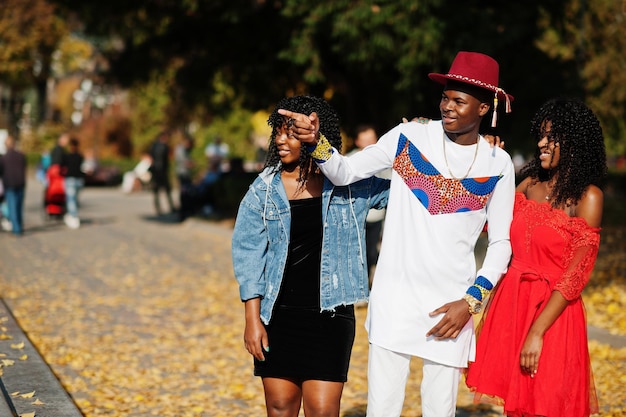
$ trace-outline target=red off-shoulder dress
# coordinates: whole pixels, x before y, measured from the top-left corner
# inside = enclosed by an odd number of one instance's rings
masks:
[[[490,401],[504,406],[504,414],[515,417],[528,416],[570,417],[588,416],[598,411],[598,407],[588,350],[585,312],[581,292],[587,283],[596,259],[599,245],[599,229],[590,227],[582,218],[569,217],[563,210],[555,210],[547,203],[539,203],[528,199],[521,193],[516,193],[513,220],[511,227],[512,260],[508,271],[494,290],[479,331],[475,363],[470,363],[466,380],[467,386],[476,393],[476,401]],[[530,326],[545,306],[553,291],[559,291],[570,303],[545,334],[537,374],[532,378],[520,369],[520,353]]]

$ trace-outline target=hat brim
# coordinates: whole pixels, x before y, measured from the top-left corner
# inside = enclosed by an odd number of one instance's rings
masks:
[[[428,75],[430,79],[440,84],[444,85],[450,80],[475,86],[490,91],[495,92],[495,90],[488,88],[478,83],[471,82],[471,80],[461,80],[456,77],[451,77],[445,74],[433,73],[429,73]],[[498,100],[505,100],[508,96],[508,99],[511,103],[515,98],[511,95],[502,91],[498,91]]]

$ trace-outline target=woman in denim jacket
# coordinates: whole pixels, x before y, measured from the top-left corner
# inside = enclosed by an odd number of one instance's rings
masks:
[[[302,403],[306,416],[339,416],[340,400],[348,369],[355,332],[354,303],[367,300],[369,293],[365,241],[365,219],[370,208],[386,207],[390,181],[373,177],[348,186],[336,187],[322,175],[305,147],[296,139],[287,135],[290,121],[277,113],[277,109],[282,108],[306,114],[315,112],[323,116],[320,131],[337,149],[342,148],[338,117],[328,103],[317,97],[299,96],[284,99],[275,108],[268,121],[272,129],[267,160],[263,171],[250,187],[240,204],[232,241],[234,272],[239,283],[241,300],[245,303],[246,324],[244,338],[246,349],[254,358],[254,374],[262,377],[268,416],[288,416],[297,417]]]

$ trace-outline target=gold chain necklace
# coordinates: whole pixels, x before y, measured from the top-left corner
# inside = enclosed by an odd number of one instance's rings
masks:
[[[476,160],[478,151],[478,147],[480,140],[480,135],[478,135],[475,152],[472,162],[464,176],[460,178],[456,177],[452,172],[450,168],[447,160],[446,151],[446,144],[445,131],[443,134],[443,148],[444,160],[449,173],[451,177],[457,180],[462,180],[466,179],[470,172]]]

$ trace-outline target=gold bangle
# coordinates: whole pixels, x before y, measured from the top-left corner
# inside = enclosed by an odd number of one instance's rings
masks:
[[[481,302],[470,294],[464,294],[463,298],[468,304],[468,310],[471,315],[477,314],[481,312],[482,308],[482,302]]]

